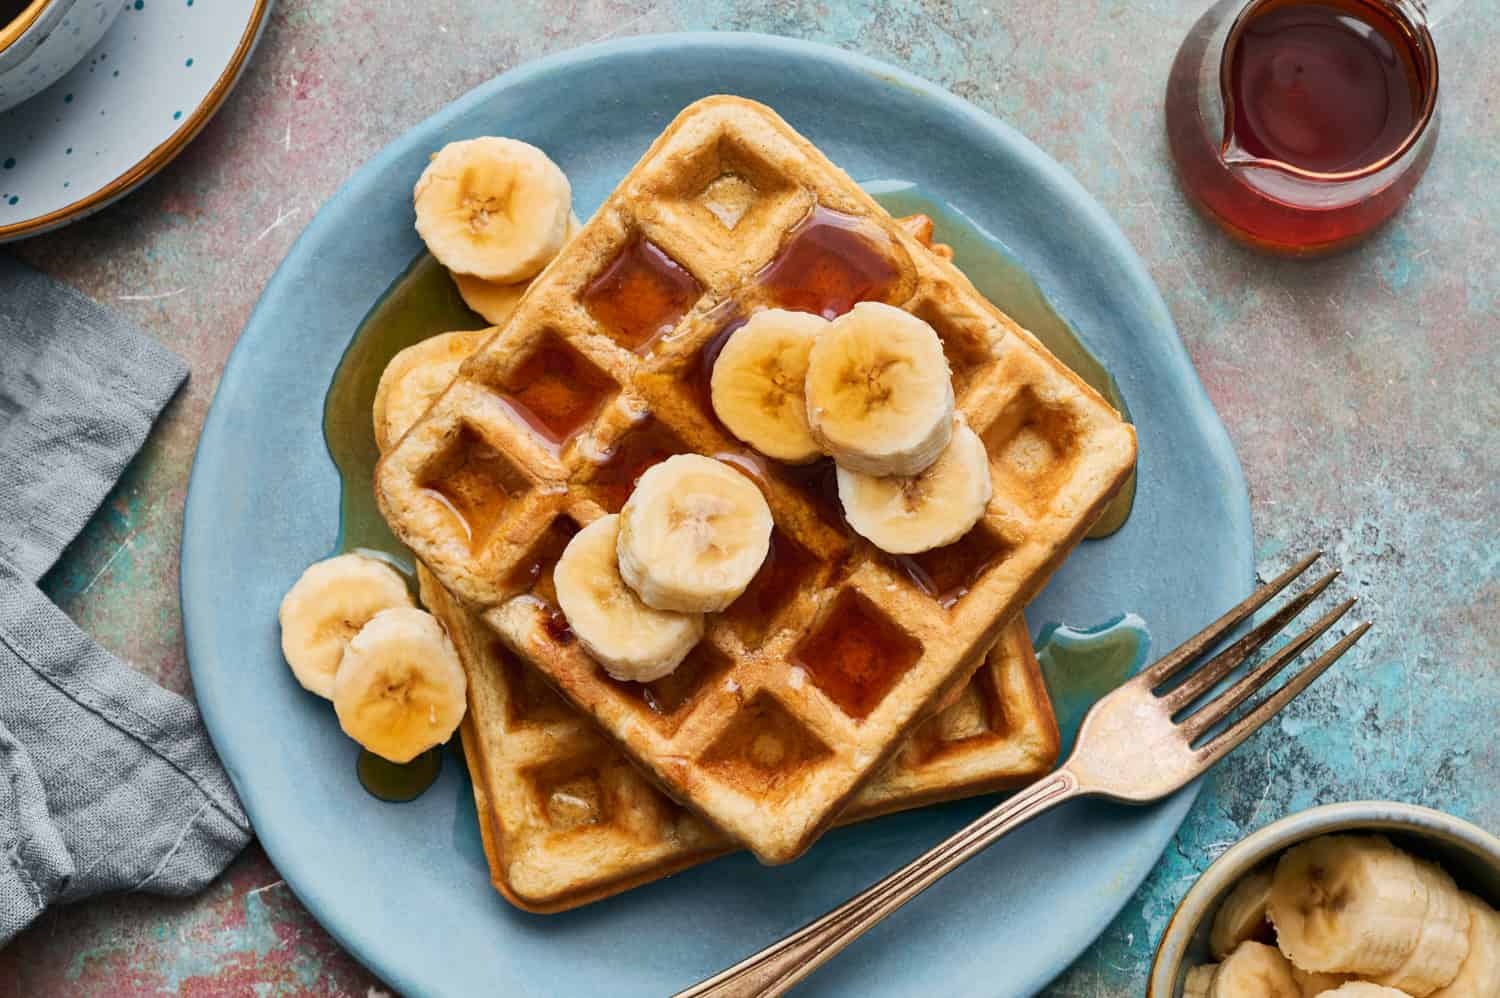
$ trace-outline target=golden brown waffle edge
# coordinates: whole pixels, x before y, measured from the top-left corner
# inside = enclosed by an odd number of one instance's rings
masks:
[[[393,529],[451,590],[678,798],[772,863],[794,858],[821,833],[941,699],[962,686],[970,664],[1049,577],[1126,478],[1134,462],[1134,433],[1103,399],[980,296],[948,262],[926,251],[859,188],[766,107],[717,96],[690,106],[673,122],[527,295],[510,322],[466,363],[459,379],[379,466],[376,494]],[[927,319],[945,342],[961,412],[985,441],[996,492],[984,519],[965,540],[910,564],[883,555],[846,531],[809,475],[756,459],[719,427],[693,385],[704,351],[743,313],[768,304],[807,307],[805,288],[778,285],[768,275],[798,254],[843,274],[840,294],[893,303]],[[790,585],[737,619],[733,610],[717,618],[678,683],[694,686],[666,716],[649,710],[641,692],[610,680],[571,640],[546,591],[546,553],[571,530],[619,507],[611,466],[649,435],[665,447],[724,457],[758,477],[777,522],[777,537],[799,564]],[[955,574],[964,589],[954,602],[909,580]],[[620,311],[620,302],[640,299],[655,307],[656,333]],[[589,296],[606,278],[632,295]],[[845,669],[850,661],[874,665],[856,676]]]

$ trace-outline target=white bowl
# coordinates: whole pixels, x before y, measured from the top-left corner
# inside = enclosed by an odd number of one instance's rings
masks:
[[[0,111],[7,110],[47,88],[74,67],[98,42],[123,10],[127,0],[34,0],[18,17],[0,29]]]
[[[1410,852],[1439,862],[1461,886],[1500,909],[1500,839],[1468,822],[1428,808],[1396,802],[1370,801],[1326,805],[1290,815],[1247,836],[1208,867],[1182,900],[1163,933],[1149,979],[1147,998],[1179,998],[1186,971],[1199,964],[1213,962],[1208,954],[1207,937],[1217,908],[1232,887],[1245,875],[1271,857],[1300,842],[1326,834],[1356,831],[1383,833]]]

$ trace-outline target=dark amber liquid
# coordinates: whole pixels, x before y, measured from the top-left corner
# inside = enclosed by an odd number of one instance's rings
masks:
[[[985,573],[987,569],[1001,560],[1009,548],[986,528],[977,527],[954,543],[914,555],[888,555],[887,560],[917,588],[935,599],[945,608],[952,608]]]
[[[554,453],[595,416],[613,383],[603,372],[559,339],[549,336],[530,356],[513,371],[504,387],[503,397],[517,415]]]
[[[782,308],[818,314],[831,319],[843,314],[861,301],[883,301],[900,275],[889,261],[890,248],[878,246],[874,240],[885,238],[878,230],[861,224],[857,218],[817,206],[800,224],[790,231],[780,252],[757,276],[757,281],[770,292],[773,301]]]
[[[828,614],[791,652],[792,663],[804,669],[817,687],[845,713],[859,721],[868,716],[921,655],[921,645],[891,621],[865,597],[854,590],[846,589],[840,593]]]
[[[1321,173],[1343,173],[1367,167],[1398,151],[1419,120],[1430,91],[1436,88],[1436,67],[1428,65],[1411,28],[1374,0],[1281,1],[1255,9],[1223,57],[1227,62],[1231,106],[1225,110],[1231,136],[1212,135],[1199,105],[1199,70],[1203,60],[1217,55],[1206,50],[1213,27],[1205,17],[1182,45],[1169,76],[1165,109],[1169,143],[1181,184],[1202,211],[1235,236],[1258,247],[1293,254],[1330,252],[1356,243],[1396,213],[1424,172],[1434,144],[1432,134],[1421,138],[1413,158],[1383,186],[1352,202],[1332,196],[1339,181],[1303,181],[1328,188],[1330,196],[1273,194],[1247,179],[1245,171],[1225,164],[1225,145],[1231,158],[1258,157]]]
[[[654,243],[644,239],[635,239],[586,289],[582,298],[585,307],[615,341],[630,350],[644,351],[660,336],[670,331],[701,295],[701,287],[695,278]]]
[[[1354,170],[1396,151],[1418,120],[1423,92],[1411,50],[1393,22],[1385,15],[1361,4],[1294,3],[1268,7],[1248,21],[1229,59],[1235,142],[1251,155],[1276,159],[1309,170],[1328,173]]]

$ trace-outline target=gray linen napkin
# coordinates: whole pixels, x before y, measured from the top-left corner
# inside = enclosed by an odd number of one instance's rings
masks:
[[[143,442],[155,419],[187,375],[182,362],[124,321],[81,295],[8,258],[0,257],[0,946],[55,901],[68,902],[102,892],[136,890],[173,895],[191,894],[210,882],[249,841],[251,827],[190,702],[155,685],[92,642],[34,585],[92,515]]]

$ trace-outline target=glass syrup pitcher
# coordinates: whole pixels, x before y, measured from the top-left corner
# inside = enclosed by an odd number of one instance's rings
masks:
[[[1169,76],[1165,104],[1169,146],[1180,184],[1199,209],[1233,236],[1257,248],[1292,255],[1316,255],[1344,249],[1362,240],[1398,211],[1426,169],[1438,135],[1438,61],[1421,0],[1221,0],[1195,24],[1179,50]]]

